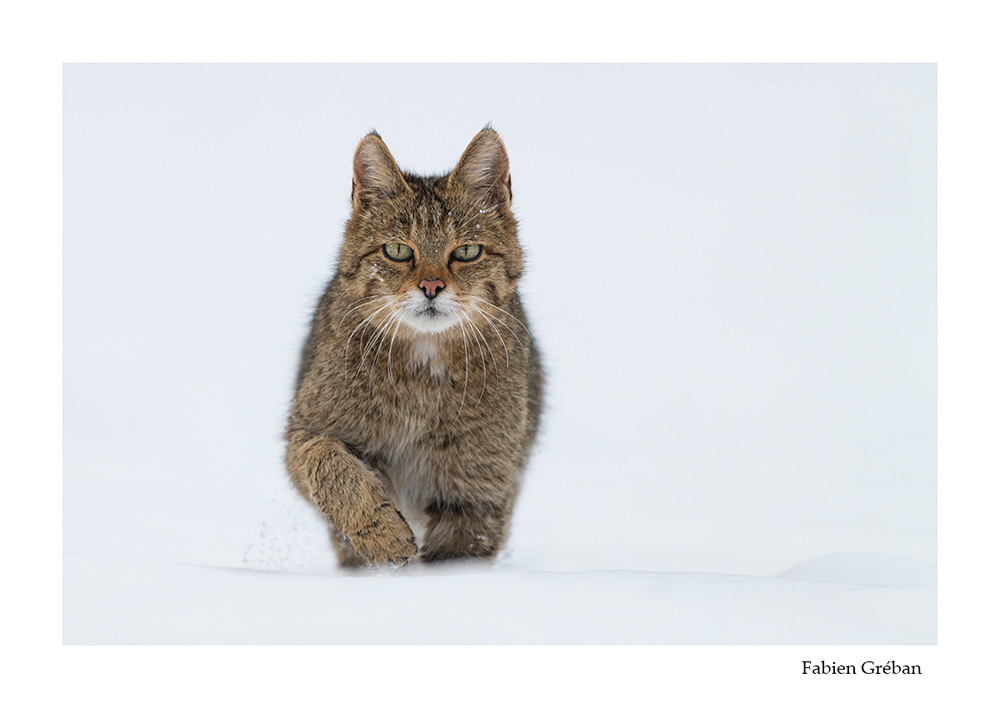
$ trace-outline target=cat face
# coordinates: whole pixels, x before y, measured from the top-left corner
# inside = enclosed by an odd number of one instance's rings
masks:
[[[363,138],[355,153],[352,198],[353,209],[337,266],[359,311],[379,329],[388,328],[395,334],[438,334],[482,324],[514,294],[522,269],[522,253],[516,237],[516,222],[510,210],[511,190],[507,153],[497,133],[486,129],[474,137],[451,174],[437,177],[421,177],[402,173],[379,136],[375,132]]]

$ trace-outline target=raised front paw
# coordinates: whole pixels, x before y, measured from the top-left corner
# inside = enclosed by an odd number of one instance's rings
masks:
[[[413,532],[398,511],[389,503],[384,503],[375,510],[361,527],[347,536],[355,551],[366,563],[381,566],[400,566],[406,563],[418,553]]]

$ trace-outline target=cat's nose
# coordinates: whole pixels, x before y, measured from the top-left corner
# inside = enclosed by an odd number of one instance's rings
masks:
[[[438,279],[431,280],[425,279],[419,282],[418,287],[424,291],[427,298],[434,298],[440,290],[442,290],[445,286],[444,282]]]

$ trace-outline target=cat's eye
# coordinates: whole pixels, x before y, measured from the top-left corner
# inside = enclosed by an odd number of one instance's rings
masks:
[[[412,248],[402,243],[397,242],[383,245],[383,252],[386,257],[393,261],[400,262],[406,261],[413,257],[413,252]]]
[[[466,244],[454,249],[451,255],[454,260],[465,262],[475,261],[482,253],[482,247],[477,244]]]

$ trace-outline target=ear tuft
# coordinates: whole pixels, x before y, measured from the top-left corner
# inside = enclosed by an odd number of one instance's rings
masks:
[[[377,132],[373,131],[361,140],[354,154],[353,167],[353,179],[351,201],[355,209],[370,207],[375,202],[388,200],[410,190],[389,150]]]
[[[508,155],[500,137],[491,127],[487,126],[475,136],[467,147],[455,168],[449,176],[448,182],[449,188],[457,187],[481,196],[484,200],[509,206],[512,197]]]

